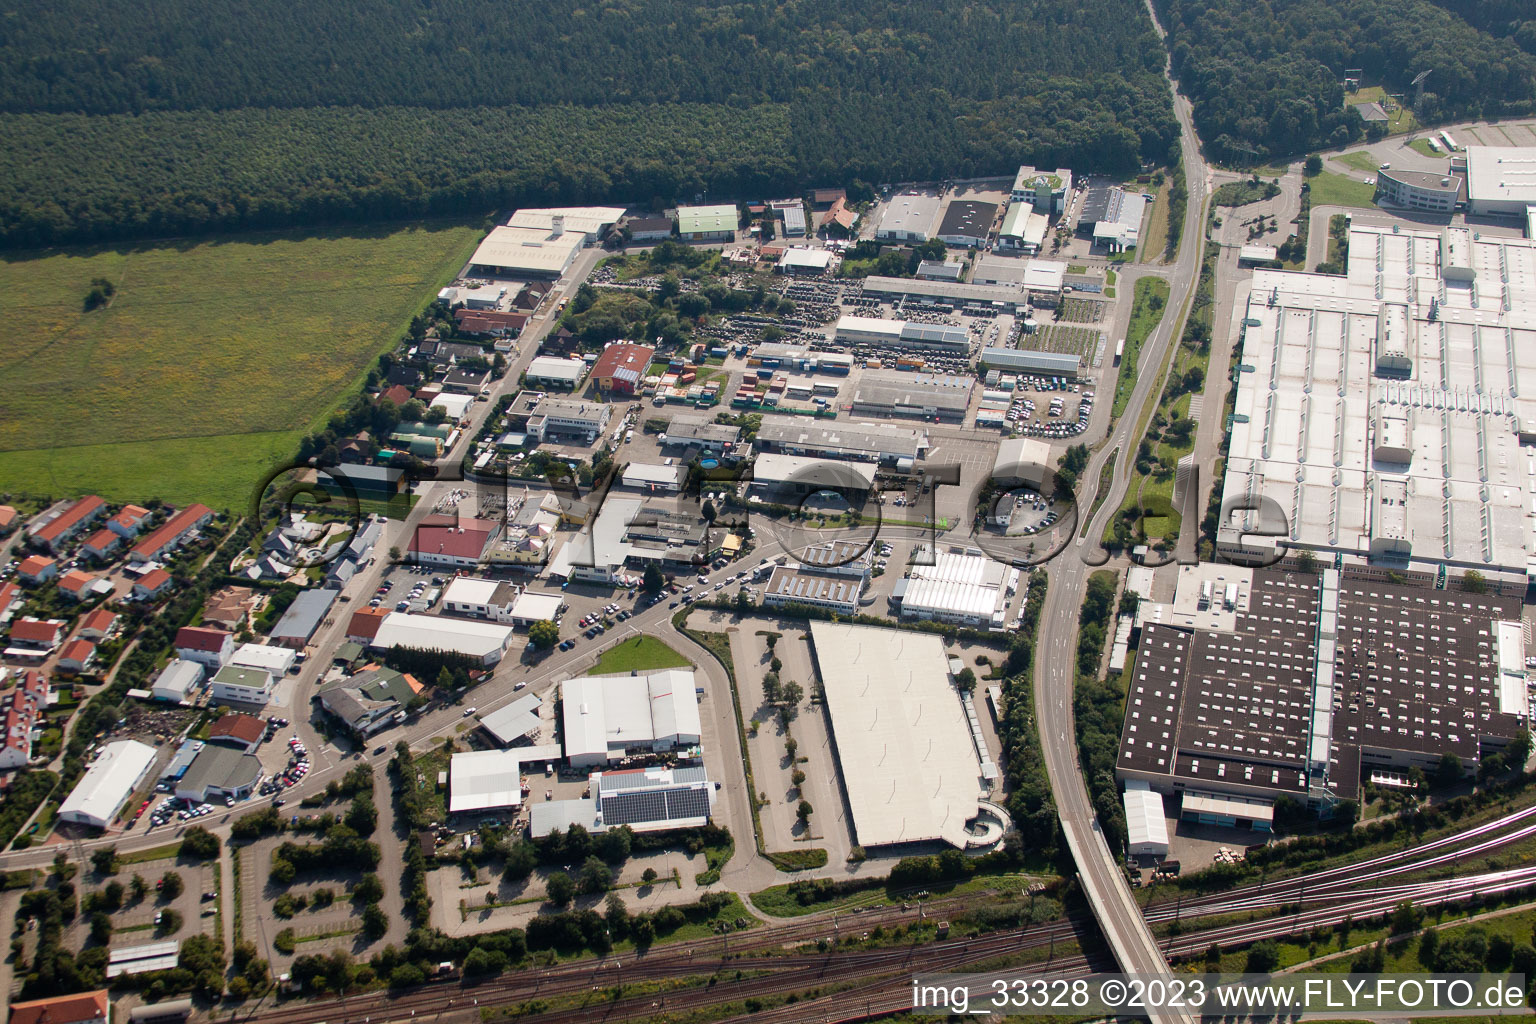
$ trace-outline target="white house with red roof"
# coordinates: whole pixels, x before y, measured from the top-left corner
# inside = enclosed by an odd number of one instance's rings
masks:
[[[55,554],[70,540],[106,512],[107,505],[99,496],[89,495],[78,500],[57,514],[31,527],[29,537]]]
[[[148,509],[132,504],[126,506],[106,521],[106,528],[126,540],[133,540],[139,533],[151,514]]]
[[[111,584],[100,578],[78,570],[71,570],[63,575],[58,582],[58,588],[61,594],[76,602],[83,601],[102,593],[111,591]]]
[[[103,607],[94,610],[87,614],[81,619],[75,635],[98,641],[106,638],[112,631],[119,619],[118,615]]]
[[[166,591],[172,583],[173,579],[169,573],[159,567],[143,574],[134,584],[131,591],[131,596],[136,599],[151,599],[158,596]]]
[[[61,643],[66,631],[66,621],[59,619],[39,619],[29,616],[24,616],[12,623],[10,629],[10,639],[5,651],[7,657],[17,658],[42,659]]]
[[[58,575],[58,563],[56,559],[41,555],[32,555],[22,561],[18,567],[18,577],[31,584],[40,584],[54,578]]]
[[[167,521],[136,544],[131,551],[130,558],[135,564],[161,560],[173,552],[190,538],[193,533],[209,523],[213,517],[213,511],[204,504],[193,504],[175,514]]]
[[[186,626],[178,630],[175,641],[178,657],[200,664],[211,670],[216,671],[228,663],[234,651],[234,635],[226,631],[204,627]]]
[[[616,342],[607,346],[595,362],[590,376],[600,391],[631,395],[638,393],[655,353],[653,348],[626,342]]]
[[[79,673],[87,671],[95,664],[96,645],[90,641],[78,636],[65,643],[56,662],[57,668],[61,671]]]
[[[500,523],[494,520],[445,516],[429,516],[414,530],[407,549],[407,560],[421,564],[458,568],[473,567],[481,562],[500,528]]]
[[[84,541],[81,547],[81,553],[86,556],[103,562],[124,544],[124,539],[121,535],[109,529],[102,528],[96,531]]]
[[[24,601],[24,596],[19,585],[13,581],[8,581],[0,584],[0,624],[7,622]]]
[[[31,757],[33,735],[49,700],[49,689],[42,673],[28,670],[22,673],[18,685],[0,700],[0,728],[4,728],[0,740],[0,770],[14,769],[26,765]]]

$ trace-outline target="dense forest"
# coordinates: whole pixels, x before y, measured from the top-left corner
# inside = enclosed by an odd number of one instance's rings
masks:
[[[1366,82],[1382,83],[1391,92],[1412,93],[1410,82],[1420,71],[1432,71],[1416,113],[1423,122],[1531,111],[1536,93],[1536,59],[1506,38],[1496,38],[1426,0],[1155,0],[1168,37],[1175,74],[1193,103],[1197,129],[1215,159],[1248,166],[1318,148],[1344,145],[1363,136],[1364,124],[1345,106],[1341,80],[1346,69],[1360,69]],[[1499,5],[1446,0],[1445,8]]]
[[[1536,7],[1528,0],[1431,0],[1438,6],[1458,16],[1474,27],[1497,37],[1510,39],[1525,52],[1536,54]]]
[[[346,5],[291,5],[270,0],[13,2],[0,20],[0,128],[9,143],[0,159],[0,243],[14,246],[355,219],[482,211],[521,203],[686,200],[701,192],[750,195],[813,184],[922,179],[1009,171],[1020,162],[1120,171],[1165,158],[1178,132],[1161,72],[1162,48],[1137,0],[1089,0],[1069,5],[1037,0],[942,0],[927,4],[666,0],[609,0],[597,8],[479,0],[368,0]]]

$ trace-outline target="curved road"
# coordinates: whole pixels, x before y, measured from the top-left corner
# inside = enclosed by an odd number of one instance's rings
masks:
[[[1103,556],[1097,539],[1126,491],[1139,438],[1133,436],[1143,412],[1160,397],[1159,369],[1176,339],[1183,312],[1196,284],[1204,241],[1202,228],[1209,173],[1200,153],[1187,102],[1173,89],[1174,106],[1181,128],[1181,148],[1190,195],[1185,214],[1182,249],[1168,276],[1170,295],[1164,318],[1143,345],[1140,374],[1128,406],[1081,476],[1080,508],[1092,508],[1104,463],[1120,452],[1105,498],[1086,530],[1049,566],[1050,584],[1042,616],[1042,637],[1035,664],[1035,700],[1046,764],[1063,830],[1088,899],[1123,971],[1142,974],[1166,974],[1169,968],[1134,899],[1121,869],[1101,833],[1078,761],[1073,706],[1078,618],[1090,565]],[[1154,1021],[1183,1021],[1183,1015],[1153,1014]]]

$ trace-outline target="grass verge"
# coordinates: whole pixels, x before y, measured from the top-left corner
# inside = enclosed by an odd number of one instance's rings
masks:
[[[1308,179],[1312,206],[1335,206],[1365,208],[1374,208],[1375,187],[1341,174],[1325,172]]]
[[[646,634],[628,639],[604,652],[591,671],[596,674],[644,671],[693,666],[691,661],[660,640]]]
[[[1126,342],[1112,407],[1112,416],[1117,419],[1124,411],[1134,389],[1138,374],[1138,366],[1141,346],[1162,319],[1169,294],[1169,284],[1161,278],[1145,277],[1136,282],[1130,323],[1127,331]]]

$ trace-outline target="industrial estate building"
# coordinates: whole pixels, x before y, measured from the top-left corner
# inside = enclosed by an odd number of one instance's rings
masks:
[[[1501,147],[1467,146],[1465,156],[1467,183],[1467,210],[1469,214],[1518,217],[1525,220],[1529,208],[1536,205],[1536,147]]]
[[[1092,223],[1092,237],[1096,245],[1105,245],[1110,253],[1123,252],[1139,244],[1139,234],[1147,200],[1142,193],[1117,187],[1090,190],[1079,219],[1082,224]]]
[[[499,226],[492,229],[470,258],[469,269],[472,275],[495,278],[558,278],[570,267],[585,244],[583,233],[575,231],[564,231],[563,227],[538,228]]]
[[[1270,829],[1275,799],[1282,794],[1322,808],[1357,796],[1362,782],[1401,783],[1413,768],[1434,772],[1445,754],[1456,754],[1468,771],[1530,726],[1519,599],[1385,580],[1355,569],[1296,572],[1207,563],[1182,567],[1172,603],[1142,603],[1137,612],[1141,638],[1127,687],[1126,714],[1117,766],[1120,778],[1181,799],[1181,817],[1197,822]]]
[[[887,204],[875,235],[879,240],[896,241],[924,242],[933,237],[934,225],[943,201],[938,196],[924,193],[904,193],[893,197]]]
[[[590,796],[578,799],[534,803],[530,815],[530,834],[541,838],[556,830],[567,830],[576,823],[595,833],[622,826],[638,832],[701,827],[710,821],[717,787],[703,766],[652,767],[595,772],[589,776]]]
[[[891,629],[812,621],[810,628],[837,757],[858,843],[866,847],[941,842],[963,849],[974,842],[969,823],[979,815],[983,790],[981,766],[961,700],[952,682],[942,637]]]
[[[1058,168],[1053,172],[1040,170],[1026,164],[1017,171],[1010,198],[1014,204],[1026,204],[1034,210],[1047,216],[1054,216],[1065,212],[1067,202],[1072,189],[1072,172],[1065,168]]]
[[[440,650],[454,652],[477,660],[488,667],[499,662],[512,642],[513,631],[510,627],[481,622],[402,612],[391,612],[380,624],[370,646],[376,650],[388,650],[397,646],[426,650]]]
[[[840,342],[853,345],[872,344],[902,349],[935,351],[968,356],[972,342],[967,331],[962,327],[845,314],[839,318],[835,330],[835,337]]]
[[[916,429],[886,425],[845,423],[841,421],[809,422],[797,417],[765,419],[759,428],[755,442],[758,450],[770,453],[875,462],[909,467],[928,446],[928,434]]]
[[[691,207],[679,207],[677,211],[679,235],[682,239],[694,241],[728,241],[734,238],[738,222],[738,209],[732,204]]]
[[[1374,201],[1380,205],[1388,205],[1433,212],[1452,213],[1464,200],[1464,178],[1441,173],[1384,168],[1377,173]]]
[[[540,355],[531,360],[524,374],[524,382],[531,387],[544,387],[574,390],[579,387],[587,372],[587,364],[583,359]]]
[[[562,208],[520,209],[508,220],[508,227],[552,232],[558,229],[561,233],[572,233],[580,236],[585,245],[596,244],[624,216],[623,208],[607,207],[572,207]]]
[[[917,419],[956,423],[963,421],[975,381],[972,377],[924,376],[869,371],[861,377],[853,390],[850,403],[852,414]]]
[[[1220,525],[1217,546],[1230,558],[1266,561],[1307,548],[1328,562],[1457,575],[1469,570],[1524,586],[1536,572],[1536,454],[1522,443],[1536,433],[1536,300],[1536,241],[1474,234],[1469,228],[1415,231],[1356,225],[1351,229],[1347,277],[1256,270],[1244,320],[1240,366],[1223,497],[1229,507],[1248,508]]]
[[[146,778],[156,758],[155,748],[133,740],[117,740],[107,744],[59,808],[58,819],[99,828],[107,828],[128,799]]]
[[[642,674],[583,676],[561,682],[563,737],[566,757],[573,767],[598,767],[623,758],[628,754],[663,752],[697,747],[702,735],[693,671],[684,669],[672,669]]]
[[[979,247],[986,243],[997,214],[998,206],[991,203],[963,200],[954,200],[949,204],[937,233],[939,239],[949,245]]]
[[[896,582],[890,601],[899,607],[900,617],[907,619],[921,619],[988,628],[1000,628],[1004,622],[1008,596],[1004,585],[1008,567],[976,550],[947,550],[935,552],[931,565],[920,564],[925,559],[918,559],[910,568],[906,578]]]

